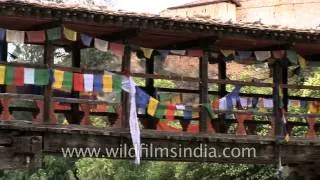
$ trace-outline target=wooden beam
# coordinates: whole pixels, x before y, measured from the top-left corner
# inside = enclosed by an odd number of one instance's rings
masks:
[[[103,36],[99,38],[109,41],[124,41],[135,37],[138,36],[139,30],[140,29],[133,28],[129,28],[131,29],[126,29],[122,31],[114,32],[109,35]]]
[[[211,47],[216,43],[217,39],[217,37],[215,36],[211,37],[209,37],[192,40],[180,42],[172,44],[170,44],[163,46],[157,47],[157,49],[179,50],[180,49],[182,50],[194,48],[206,48]]]
[[[73,43],[71,48],[72,50],[72,67],[79,68],[80,68],[81,64],[81,51],[80,44],[78,43]],[[70,119],[68,119],[69,121],[69,123],[76,124],[80,124],[81,119],[83,119],[79,116],[81,115],[79,112],[79,104],[72,103],[71,106],[72,111]],[[73,98],[78,98],[80,97],[80,93],[78,92],[72,91],[71,96]]]
[[[200,76],[199,88],[200,104],[206,104],[208,101],[208,63],[209,55],[208,51],[205,51],[204,56],[200,58],[199,67],[199,78]],[[207,132],[208,129],[207,124],[208,114],[204,106],[202,106],[200,112],[200,132]]]
[[[288,84],[288,67],[282,67],[282,76],[281,83],[284,84]],[[283,95],[283,104],[285,109],[287,110],[288,108],[288,88],[284,88],[282,89]]]
[[[121,104],[122,114],[120,120],[121,120],[121,124],[120,122],[122,128],[129,128],[129,123],[130,105],[130,100],[129,93],[122,91],[121,98]],[[122,59],[122,72],[130,73],[131,65],[131,48],[127,45],[125,46],[124,55]]]
[[[227,76],[226,71],[226,62],[224,61],[220,61],[218,64],[218,76],[219,80],[226,80]],[[220,125],[218,131],[222,133],[226,133],[228,129],[228,127],[226,123],[225,122],[225,114],[219,114],[218,118],[219,120],[219,122],[218,122]],[[218,84],[218,94],[220,98],[224,97],[227,93],[226,88],[226,84]]]
[[[278,60],[274,62],[272,69],[273,81],[274,85],[273,90],[273,103],[274,105],[273,110],[275,122],[275,135],[278,137],[283,137],[284,135],[284,131],[282,119],[282,111],[280,105],[281,98],[279,94],[280,86],[280,84],[282,80],[282,74],[281,69],[282,71],[281,65],[279,60]]]
[[[48,84],[50,85],[45,86],[44,93],[44,105],[43,116],[43,120],[45,123],[49,123],[51,118],[50,112],[52,99],[53,90],[52,89],[51,83]],[[48,68],[52,68],[53,67],[54,55],[54,46],[49,42],[47,42],[44,47],[44,63]]]

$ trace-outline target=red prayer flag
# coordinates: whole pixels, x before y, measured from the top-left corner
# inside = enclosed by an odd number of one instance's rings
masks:
[[[84,90],[84,79],[82,74],[78,73],[74,73],[73,76],[74,81],[72,82],[74,82],[73,86],[73,90],[76,91],[83,92]]]
[[[275,59],[280,59],[284,57],[286,53],[286,51],[284,50],[278,50],[276,51],[272,51],[272,54]]]
[[[170,120],[174,120],[176,105],[174,104],[171,104],[167,105],[167,108],[166,119]]]
[[[109,47],[111,51],[120,56],[123,56],[124,54],[124,45],[119,43],[110,43],[110,46]]]
[[[23,86],[24,84],[24,68],[22,67],[15,67],[14,70],[14,85],[19,86]]]
[[[190,49],[187,51],[187,55],[191,57],[202,57],[203,55],[203,50],[197,49]]]
[[[32,42],[37,43],[45,42],[45,31],[27,31],[26,34],[27,32],[27,36],[28,42]]]

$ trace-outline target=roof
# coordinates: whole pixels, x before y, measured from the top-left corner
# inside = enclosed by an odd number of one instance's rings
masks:
[[[60,4],[52,2],[43,2],[28,0],[0,0],[0,27],[15,30],[28,30],[47,29],[51,26],[62,24],[80,33],[84,33],[115,42],[114,37],[127,37],[126,42],[152,48],[163,48],[169,46],[173,46],[184,45],[188,42],[200,42],[215,37],[220,40],[216,45],[222,48],[250,49],[267,47],[282,44],[295,43],[302,51],[309,52],[320,52],[320,29],[296,29],[279,26],[269,26],[258,23],[224,22],[214,19],[197,16],[198,17],[163,17],[159,15],[149,14],[144,13],[142,14],[129,12],[108,10],[104,7],[87,6],[74,4]],[[307,47],[306,44],[314,44]]]
[[[182,8],[193,7],[198,6],[211,4],[224,2],[228,2],[236,4],[238,6],[240,6],[240,3],[236,0],[198,0],[191,2],[181,5],[167,8],[170,9],[177,9]]]

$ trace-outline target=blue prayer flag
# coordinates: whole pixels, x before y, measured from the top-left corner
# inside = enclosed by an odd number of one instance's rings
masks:
[[[136,88],[136,103],[138,108],[146,108],[149,102],[149,100],[150,96],[144,91],[141,89],[137,87]]]
[[[169,54],[169,50],[158,50],[158,51],[163,58],[165,59]]]
[[[192,106],[186,106],[184,112],[184,120],[188,120],[192,119]]]
[[[5,35],[5,29],[0,28],[0,41],[4,41]]]
[[[96,92],[103,92],[103,86],[102,79],[102,75],[98,74],[95,74],[94,76],[93,87],[93,91]]]
[[[93,37],[83,34],[80,34],[80,37],[83,44],[84,45],[88,47],[90,47],[93,39]]]
[[[240,60],[246,60],[250,59],[250,58],[252,55],[252,51],[238,51],[237,54],[238,52],[238,57],[236,57]]]
[[[259,98],[257,97],[253,97],[252,102],[252,107],[255,108],[256,108],[259,101]]]

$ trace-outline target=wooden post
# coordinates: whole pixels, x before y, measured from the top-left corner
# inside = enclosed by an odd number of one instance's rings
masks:
[[[51,102],[53,90],[52,89],[51,83],[48,84],[50,85],[45,86],[44,91],[44,99],[43,116],[43,120],[45,123],[49,123],[50,122],[55,121],[51,116],[55,114],[52,114],[51,108],[53,108]],[[50,70],[53,66],[54,54],[54,46],[49,42],[47,42],[44,47],[44,63]],[[57,122],[52,122],[55,123]]]
[[[208,51],[204,51],[204,56],[200,58],[199,69],[199,75],[200,79],[199,86],[200,104],[206,104],[208,101],[208,63],[209,55]],[[207,120],[208,116],[208,114],[204,106],[201,107],[200,116],[200,132],[207,132],[208,128]]]
[[[278,137],[283,137],[284,135],[283,128],[282,115],[282,111],[280,105],[281,98],[279,94],[280,86],[279,86],[282,80],[282,69],[279,60],[276,60],[274,64],[273,65],[272,73],[273,77],[273,85],[274,83],[273,92],[273,100],[274,108],[273,108],[275,124],[275,135]]]
[[[121,123],[120,123],[122,128],[127,128],[129,127],[129,123],[130,105],[130,100],[129,93],[123,91],[121,95],[121,112],[122,114],[120,120],[121,118]],[[131,62],[131,48],[127,45],[125,46],[124,55],[122,61],[122,72],[130,72]]]
[[[288,67],[282,67],[282,84],[288,84]],[[285,88],[283,90],[282,88],[283,96],[283,104],[286,111],[288,107],[288,90],[289,89]]]
[[[81,64],[81,49],[79,44],[77,43],[73,44],[72,45],[72,67],[80,68]],[[75,103],[71,104],[71,119],[68,121],[72,124],[80,124],[81,119],[79,109],[79,104]],[[74,91],[71,93],[71,97],[74,98],[79,98],[80,96],[79,92],[74,92]]]
[[[227,78],[226,69],[226,62],[221,59],[220,60],[218,64],[218,78],[221,79],[225,79]],[[218,118],[219,124],[219,129],[216,130],[220,132],[221,133],[226,133],[228,128],[226,122],[225,123],[225,118],[224,114],[219,114]],[[226,85],[224,84],[219,84],[218,87],[218,92],[219,98],[220,98],[224,97],[227,93],[226,89]]]

